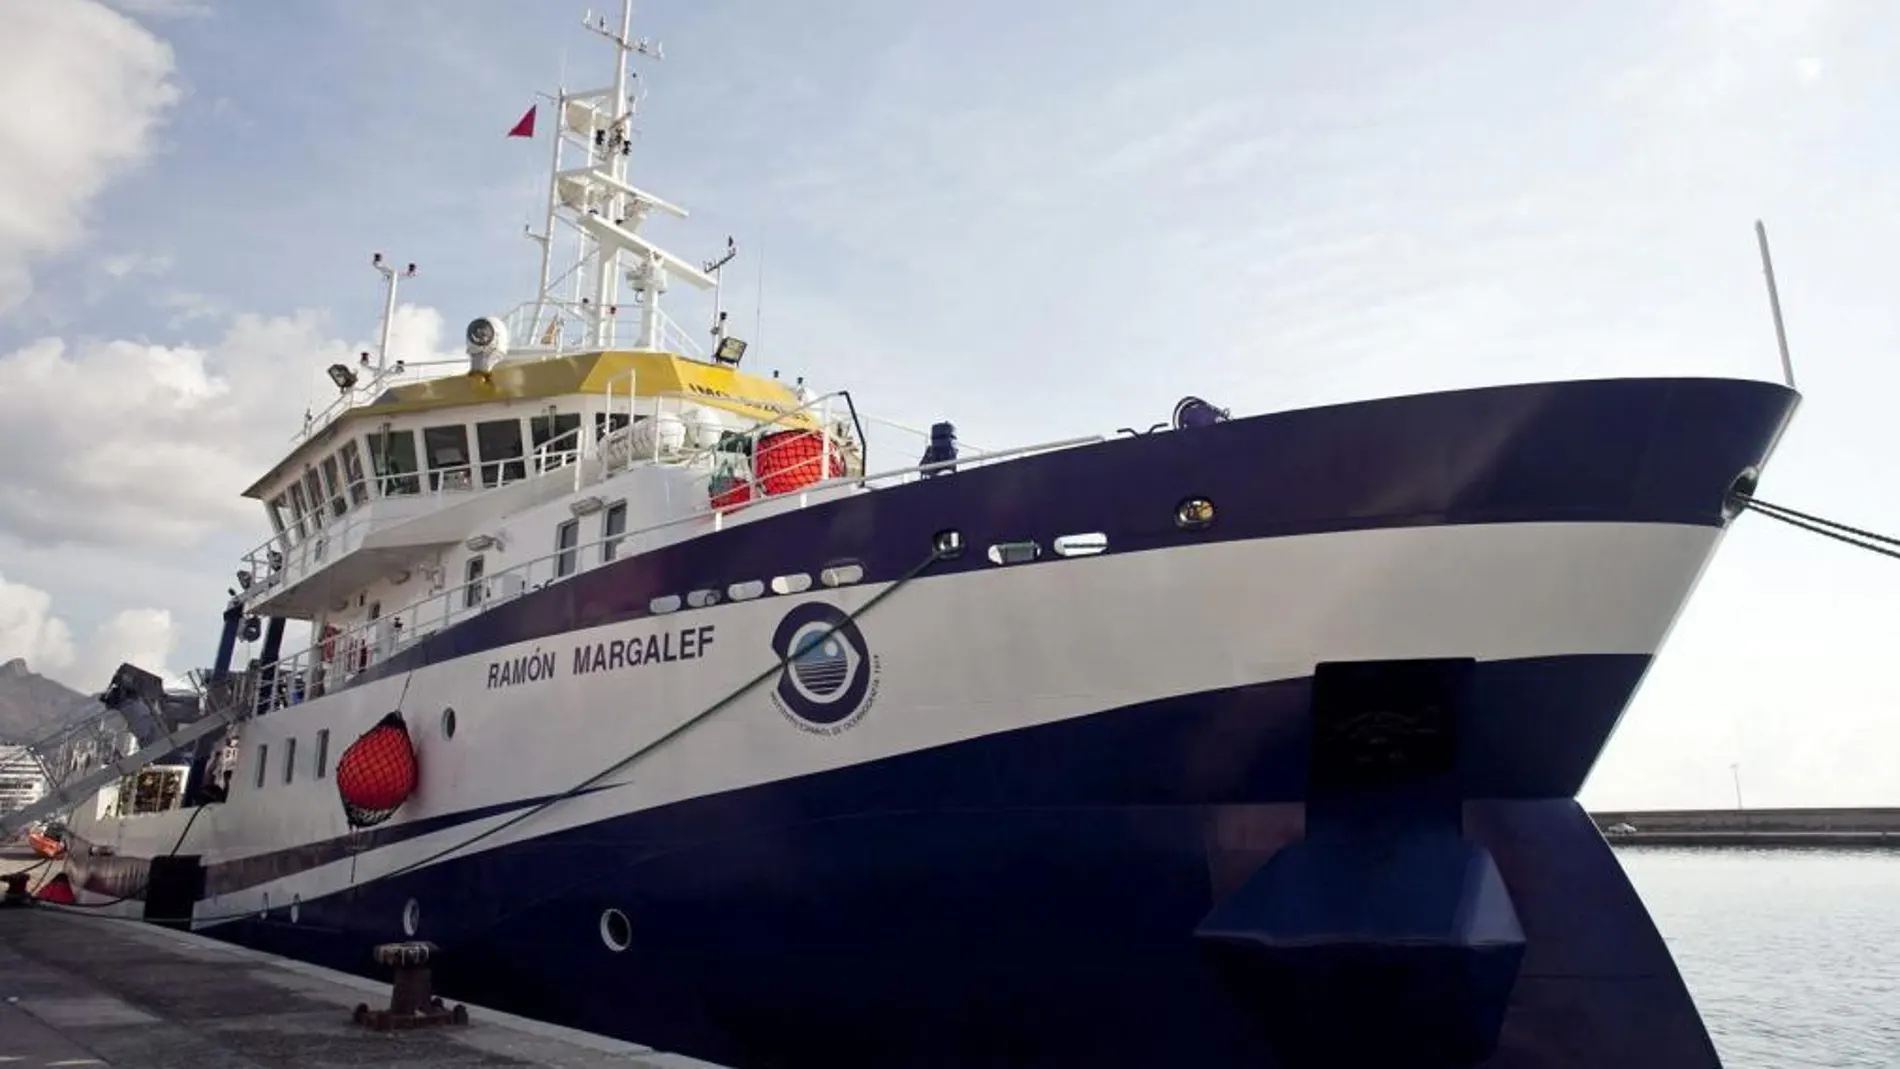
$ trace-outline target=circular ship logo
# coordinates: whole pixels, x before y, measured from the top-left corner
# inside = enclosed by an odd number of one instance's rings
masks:
[[[775,705],[799,728],[816,734],[835,735],[855,725],[870,708],[876,696],[877,664],[857,626],[841,611],[825,603],[809,603],[793,609],[781,621],[771,641],[775,653],[785,662],[772,697]]]

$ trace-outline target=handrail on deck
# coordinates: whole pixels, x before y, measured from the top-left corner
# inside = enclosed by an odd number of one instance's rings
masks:
[[[310,686],[320,694],[328,671],[335,668],[348,678],[429,635],[486,611],[493,605],[573,577],[609,561],[600,554],[601,546],[615,545],[613,560],[623,559],[621,547],[675,527],[710,518],[718,529],[727,516],[769,502],[795,501],[800,508],[809,506],[813,495],[828,491],[871,488],[869,484],[903,476],[932,474],[955,465],[971,466],[1104,441],[1102,435],[1090,435],[961,457],[956,460],[912,465],[879,473],[830,479],[803,487],[797,493],[755,498],[727,509],[713,509],[710,503],[694,512],[537,556],[498,572],[427,594],[373,621],[315,636],[310,647],[273,662],[269,688],[259,687],[259,712],[298,703]],[[533,579],[537,568],[570,556],[575,561],[571,572],[552,574],[537,585]],[[406,619],[415,622],[415,633],[406,639],[365,635],[385,627],[400,633]],[[511,577],[521,579],[518,591],[496,595],[496,583]],[[421,612],[436,602],[443,604],[441,614]],[[363,652],[387,645],[388,651],[365,657]],[[468,592],[479,587],[481,594],[470,604]],[[352,658],[362,661],[352,672],[346,662]],[[425,622],[437,625],[423,632]],[[327,646],[331,655],[320,656]]]

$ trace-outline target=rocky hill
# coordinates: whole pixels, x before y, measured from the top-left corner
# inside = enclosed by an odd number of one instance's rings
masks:
[[[94,699],[31,671],[24,660],[17,658],[0,665],[0,742],[22,743],[38,740],[81,717],[96,706]]]

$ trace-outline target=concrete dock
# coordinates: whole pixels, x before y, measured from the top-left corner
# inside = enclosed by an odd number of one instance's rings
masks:
[[[129,1069],[334,1069],[350,1065],[401,1069],[547,1067],[578,1069],[719,1069],[707,1063],[612,1039],[536,1022],[469,1005],[469,1024],[379,1033],[351,1023],[354,1006],[387,1007],[391,985],[294,962],[166,928],[39,907],[0,909],[0,1067]]]

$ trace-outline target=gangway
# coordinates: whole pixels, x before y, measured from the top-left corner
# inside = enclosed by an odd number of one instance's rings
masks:
[[[152,717],[153,729],[149,732],[134,732],[145,744],[131,754],[116,757],[67,782],[49,783],[48,794],[30,805],[0,815],[0,842],[12,837],[32,823],[71,808],[104,788],[220,731],[254,712],[255,702],[245,699],[246,688],[238,687],[224,692],[218,707],[185,724],[173,727],[161,717]],[[109,705],[104,707],[130,724],[131,717]],[[71,736],[72,729],[62,734]]]

